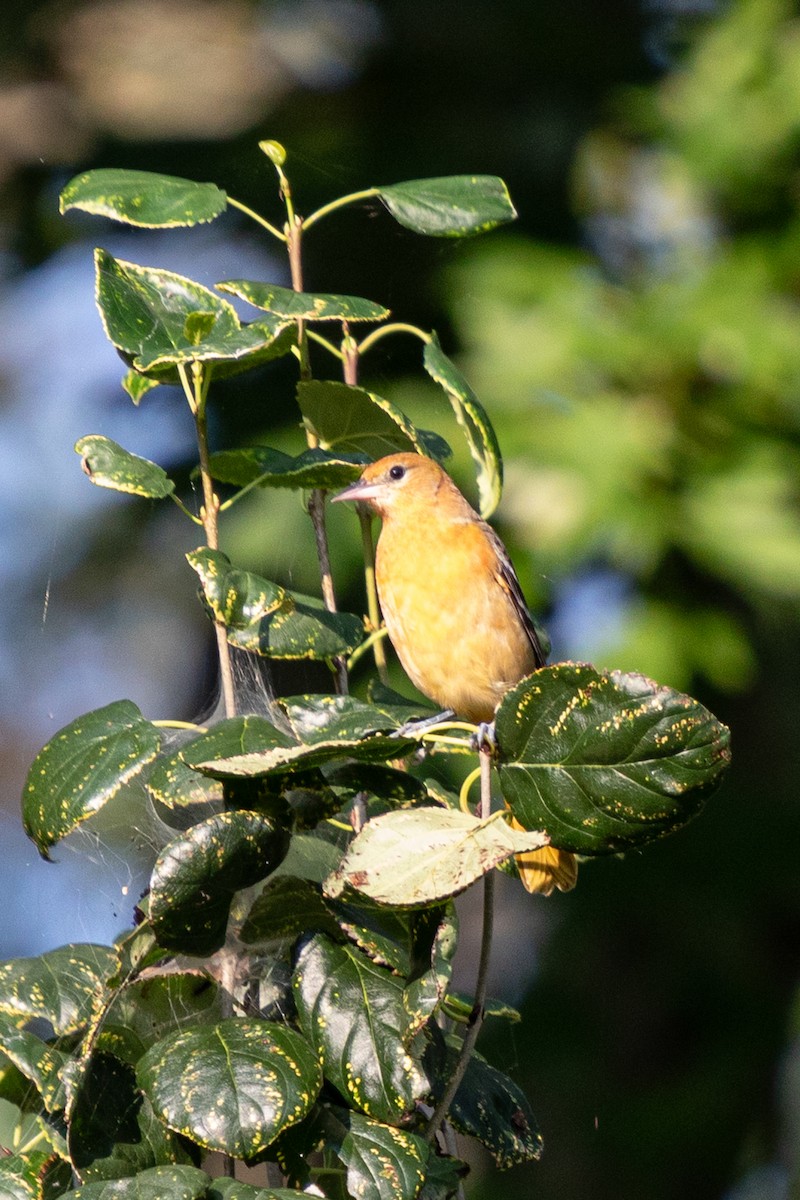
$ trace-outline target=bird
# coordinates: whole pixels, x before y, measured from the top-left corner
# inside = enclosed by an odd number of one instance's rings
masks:
[[[388,635],[407,675],[423,695],[473,724],[489,724],[503,695],[527,675],[544,666],[547,661],[509,556],[497,533],[475,511],[446,472],[433,458],[407,452],[388,455],[364,467],[359,479],[331,499],[362,503],[382,519],[376,550],[375,575],[379,601]],[[556,888],[566,892],[576,884],[577,862],[573,853],[548,846],[515,857],[526,890],[548,895]],[[512,816],[512,827],[523,828]]]

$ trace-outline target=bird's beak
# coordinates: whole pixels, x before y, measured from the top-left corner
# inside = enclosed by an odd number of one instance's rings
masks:
[[[379,494],[380,487],[377,483],[369,483],[363,479],[359,479],[354,483],[330,498],[331,502],[348,501],[367,502],[376,498]]]

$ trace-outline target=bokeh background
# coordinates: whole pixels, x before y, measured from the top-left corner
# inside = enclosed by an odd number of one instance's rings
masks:
[[[278,219],[274,173],[256,146],[261,137],[283,141],[300,212],[369,185],[468,171],[503,175],[520,213],[515,226],[467,243],[415,238],[370,202],[338,214],[306,239],[306,284],[388,303],[397,319],[436,329],[490,411],[505,455],[507,484],[498,521],[532,606],[550,628],[554,656],[640,671],[699,696],[733,727],[734,769],[701,818],[662,845],[585,866],[576,892],[543,902],[505,886],[493,991],[522,1008],[523,1025],[489,1029],[484,1048],[527,1089],[546,1138],[543,1162],[498,1176],[477,1159],[470,1195],[555,1200],[785,1200],[800,1196],[800,932],[798,680],[800,661],[800,16],[789,0],[500,0],[490,5],[471,0],[6,0],[0,9],[0,743],[0,957],[39,952],[69,940],[109,939],[130,921],[153,841],[136,811],[119,811],[52,865],[40,862],[19,829],[19,795],[28,764],[41,744],[78,713],[129,696],[151,717],[193,715],[212,690],[208,632],[183,555],[193,540],[175,507],[127,500],[89,486],[71,446],[79,435],[100,432],[188,478],[192,427],[178,393],[161,388],[136,410],[118,386],[124,368],[104,337],[93,303],[92,246],[210,283],[225,277],[286,279],[285,265],[237,212],[193,231],[138,232],[56,209],[59,189],[79,169],[130,166],[215,181],[244,203]],[[273,491],[233,510],[222,542],[235,561],[302,590],[317,590],[311,530],[298,497]],[[300,450],[289,370],[279,368],[220,385],[213,410],[216,447],[253,441]],[[418,372],[418,343],[386,340],[364,366],[363,380],[452,441],[457,479],[471,491],[469,461],[438,390]],[[360,612],[355,522],[337,510],[330,521],[340,601]],[[461,970],[469,983],[471,938],[467,908]]]

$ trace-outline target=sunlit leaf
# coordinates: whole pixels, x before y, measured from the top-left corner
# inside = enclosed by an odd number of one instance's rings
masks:
[[[325,1078],[366,1115],[390,1124],[399,1124],[430,1091],[428,1081],[409,1044],[413,1028],[404,1008],[402,981],[372,961],[352,945],[335,943],[322,934],[315,934],[301,949],[294,972],[294,990],[301,1027],[317,1050],[322,1062]]]
[[[297,292],[291,289],[268,283],[244,280],[227,280],[216,285],[218,290],[238,297],[261,309],[281,318],[309,321],[379,321],[389,316],[389,310],[380,305],[365,299],[349,296]]]
[[[423,359],[426,370],[447,394],[458,422],[463,429],[472,458],[476,465],[481,515],[487,519],[496,509],[502,495],[503,467],[498,440],[488,416],[471,387],[459,370],[443,352],[435,335],[425,345]]]
[[[269,614],[292,606],[283,588],[251,572],[234,568],[226,555],[217,550],[202,547],[186,554],[187,561],[199,576],[204,597],[215,618],[229,628],[245,629]]]
[[[54,1046],[49,1045],[33,1033],[20,1027],[22,1023],[19,1019],[0,1012],[0,1050],[33,1086],[41,1097],[45,1107],[49,1113],[58,1112],[65,1107],[66,1095],[60,1074],[69,1060],[68,1056]]]
[[[176,177],[142,171],[114,168],[99,168],[74,177],[62,191],[59,203],[61,214],[74,208],[115,219],[130,225],[149,228],[162,227],[190,226],[211,221],[227,208],[226,193],[211,183],[199,183]]]
[[[315,930],[324,931],[335,937],[339,932],[337,922],[323,901],[319,888],[308,881],[291,875],[278,875],[268,880],[254,901],[238,935],[244,944],[287,938],[295,938],[301,934]]]
[[[243,486],[259,481],[259,486],[302,489],[320,488],[328,490],[343,488],[359,477],[367,456],[336,454],[317,448],[309,449],[297,456],[290,456],[278,450],[265,447],[249,447],[241,450],[223,451],[211,455],[210,470],[213,477],[222,482]]]
[[[501,224],[515,219],[516,214],[504,182],[497,177],[464,175],[418,180],[380,187],[377,192],[398,223],[418,233],[436,236],[456,237],[485,232]]]
[[[37,755],[29,771],[23,794],[23,820],[26,831],[46,858],[49,848],[101,808],[131,779],[155,758],[160,744],[160,733],[131,701],[122,700],[79,717],[59,732]]]
[[[497,712],[496,731],[501,757],[499,772],[503,796],[524,828],[544,828],[557,847],[589,854],[613,852],[657,838],[685,824],[718,786],[730,759],[729,731],[702,705],[690,697],[658,685],[640,675],[600,672],[587,665],[564,663],[540,670],[507,693]]]
[[[97,278],[96,298],[107,336],[133,367],[140,371],[154,371],[161,382],[178,382],[177,365],[194,362],[231,363],[268,351],[283,328],[282,321],[265,319],[243,326],[231,304],[203,286],[183,276],[161,269],[149,268],[114,258],[99,248],[95,254]],[[203,317],[198,326],[198,313]]]
[[[174,483],[159,465],[125,450],[115,442],[101,435],[89,435],[80,439],[75,445],[75,451],[81,456],[83,469],[93,484],[122,492],[157,499],[166,497],[174,491]]]
[[[367,455],[374,459],[399,451],[417,451],[441,461],[450,456],[450,448],[437,434],[419,429],[391,402],[362,388],[332,381],[311,380],[297,385],[298,402],[306,427],[317,437],[324,450]]]
[[[361,1200],[414,1200],[422,1184],[431,1151],[430,1145],[420,1136],[371,1119],[358,1113],[338,1108],[330,1110],[335,1120],[326,1122],[326,1146],[332,1148],[347,1168],[347,1193]]]
[[[36,957],[16,958],[0,963],[0,1012],[26,1019],[42,1018],[50,1022],[56,1034],[63,1035],[80,1030],[88,1021],[97,998],[117,966],[116,952],[109,947],[87,943],[67,945]]]
[[[161,1165],[140,1172],[133,1176],[88,1183],[68,1193],[71,1200],[198,1200],[205,1195],[210,1179],[203,1171],[188,1165]]]
[[[351,844],[338,869],[325,883],[325,894],[336,897],[348,886],[382,903],[408,906],[423,905],[455,895],[513,854],[538,848],[547,843],[547,836],[537,832],[518,834],[498,815],[484,822],[468,813],[433,806],[386,813],[369,821]]]
[[[330,612],[319,598],[287,590],[287,602],[281,608],[259,620],[240,629],[231,627],[228,631],[228,640],[234,646],[271,658],[293,660],[305,659],[323,661],[350,654],[365,639],[363,621],[353,614],[342,612]]]
[[[149,1050],[138,1067],[139,1083],[164,1121],[172,1128],[208,1150],[217,1150],[239,1158],[256,1158],[284,1130],[302,1119],[313,1105],[322,1082],[318,1060],[305,1038],[294,1030],[267,1021],[230,1018],[214,1026],[192,1029],[164,1038]]]

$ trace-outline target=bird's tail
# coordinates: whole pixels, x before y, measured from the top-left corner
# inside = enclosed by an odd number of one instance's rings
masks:
[[[539,849],[515,855],[515,861],[523,884],[528,892],[547,896],[551,894],[555,888],[563,892],[572,890],[577,882],[578,866],[576,857],[572,852],[561,850],[550,844]],[[524,832],[524,827],[512,816],[510,820],[512,827]]]

